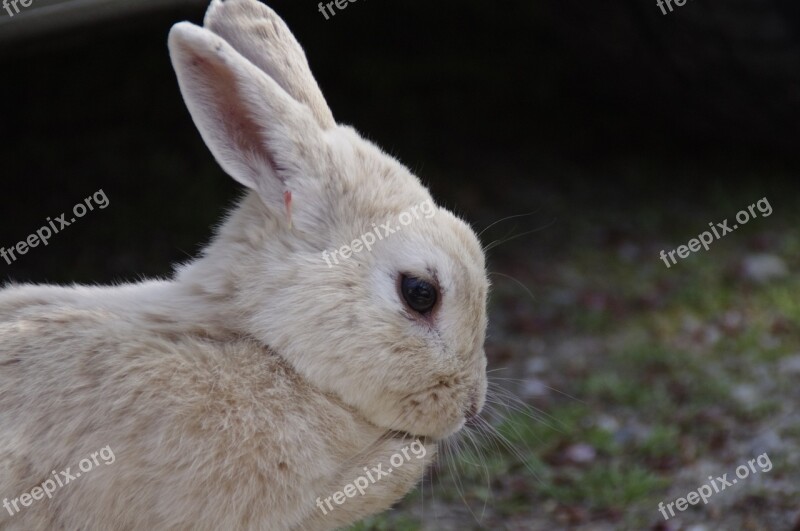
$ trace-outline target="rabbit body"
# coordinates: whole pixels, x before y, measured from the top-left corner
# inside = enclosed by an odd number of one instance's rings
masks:
[[[413,488],[436,453],[436,443],[458,431],[484,405],[486,386],[484,344],[488,285],[482,249],[470,227],[444,208],[435,207],[435,215],[422,217],[332,267],[321,254],[433,200],[415,175],[348,127],[337,125],[310,72],[302,49],[277,14],[256,0],[213,0],[203,27],[178,23],[170,33],[170,51],[184,98],[198,129],[222,168],[250,191],[225,220],[199,258],[178,267],[173,278],[111,287],[8,286],[0,292],[0,498],[12,501],[82,460],[103,446],[114,450],[114,463],[102,464],[17,511],[0,508],[0,530],[65,529],[99,530],[204,529],[311,530],[337,528],[386,509]],[[331,503],[331,496],[380,465],[393,471],[375,478],[363,491]],[[439,297],[423,312],[408,300],[435,289]],[[404,455],[402,467],[388,464],[398,454]],[[408,455],[414,440],[425,452]]]
[[[90,530],[161,529],[332,529],[381,510],[412,488],[435,452],[435,445],[429,445],[426,459],[411,459],[352,498],[324,513],[316,504],[364,474],[364,468],[384,464],[411,441],[393,437],[372,445],[384,432],[339,400],[311,386],[274,352],[250,339],[239,337],[214,320],[187,323],[174,320],[180,305],[196,298],[164,282],[128,288],[17,288],[4,291],[0,301],[3,340],[0,350],[0,494],[14,499],[70,465],[76,472],[78,460],[107,444],[114,450],[115,462],[95,468],[36,502],[12,516],[5,509],[0,515],[0,530],[86,529]],[[209,303],[197,297],[196,305]]]

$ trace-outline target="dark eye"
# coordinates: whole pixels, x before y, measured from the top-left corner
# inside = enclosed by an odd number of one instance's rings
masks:
[[[434,285],[424,280],[414,277],[403,275],[401,281],[400,287],[403,298],[410,308],[421,314],[428,313],[435,305],[437,301],[437,291]]]

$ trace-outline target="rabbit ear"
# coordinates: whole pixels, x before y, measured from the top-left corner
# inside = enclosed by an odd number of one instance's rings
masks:
[[[283,20],[270,8],[256,0],[212,0],[205,17],[204,26],[224,39],[242,55],[272,78],[292,97],[310,108],[322,129],[329,129],[335,126],[335,121],[322,93],[312,74],[304,51]]]
[[[242,184],[257,191],[268,207],[283,209],[286,194],[291,192],[287,181],[325,174],[316,164],[322,166],[325,141],[323,132],[307,107],[293,99],[272,79],[242,56],[220,37],[205,29],[183,21],[173,26],[169,36],[170,55],[185,102],[205,142],[223,169]]]

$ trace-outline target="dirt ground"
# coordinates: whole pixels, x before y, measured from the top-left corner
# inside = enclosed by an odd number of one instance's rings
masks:
[[[639,194],[644,200],[615,205],[621,189],[600,190],[591,186],[554,190],[531,184],[496,192],[505,197],[504,209],[484,208],[478,229],[511,214],[530,214],[498,222],[481,236],[489,251],[493,289],[487,350],[495,393],[483,415],[492,429],[475,429],[461,436],[419,489],[388,514],[352,528],[359,530],[541,530],[564,529],[599,530],[800,530],[800,283],[797,197],[780,186],[707,187],[687,201],[675,195]],[[765,198],[747,223],[668,267],[659,257],[661,249],[672,250],[726,219],[731,229],[738,212]],[[700,489],[708,503],[693,494],[680,512],[674,502]],[[661,501],[667,518],[658,510]]]

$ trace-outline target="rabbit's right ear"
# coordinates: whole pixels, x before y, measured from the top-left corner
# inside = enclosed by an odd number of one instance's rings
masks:
[[[212,0],[205,16],[204,27],[219,35],[243,56],[261,69],[278,83],[288,93],[296,100],[309,106],[322,129],[329,129],[335,126],[334,118],[318,85],[312,74],[304,51],[286,24],[271,8],[256,0]]]
[[[226,172],[242,184],[258,192],[267,206],[276,211],[284,210],[285,192],[303,191],[295,196],[297,208],[314,209],[316,197],[309,197],[316,186],[308,180],[324,174],[325,146],[324,132],[308,107],[293,98],[274,80],[242,56],[218,35],[187,22],[174,25],[169,36],[170,55],[185,102],[202,137],[216,159]]]

